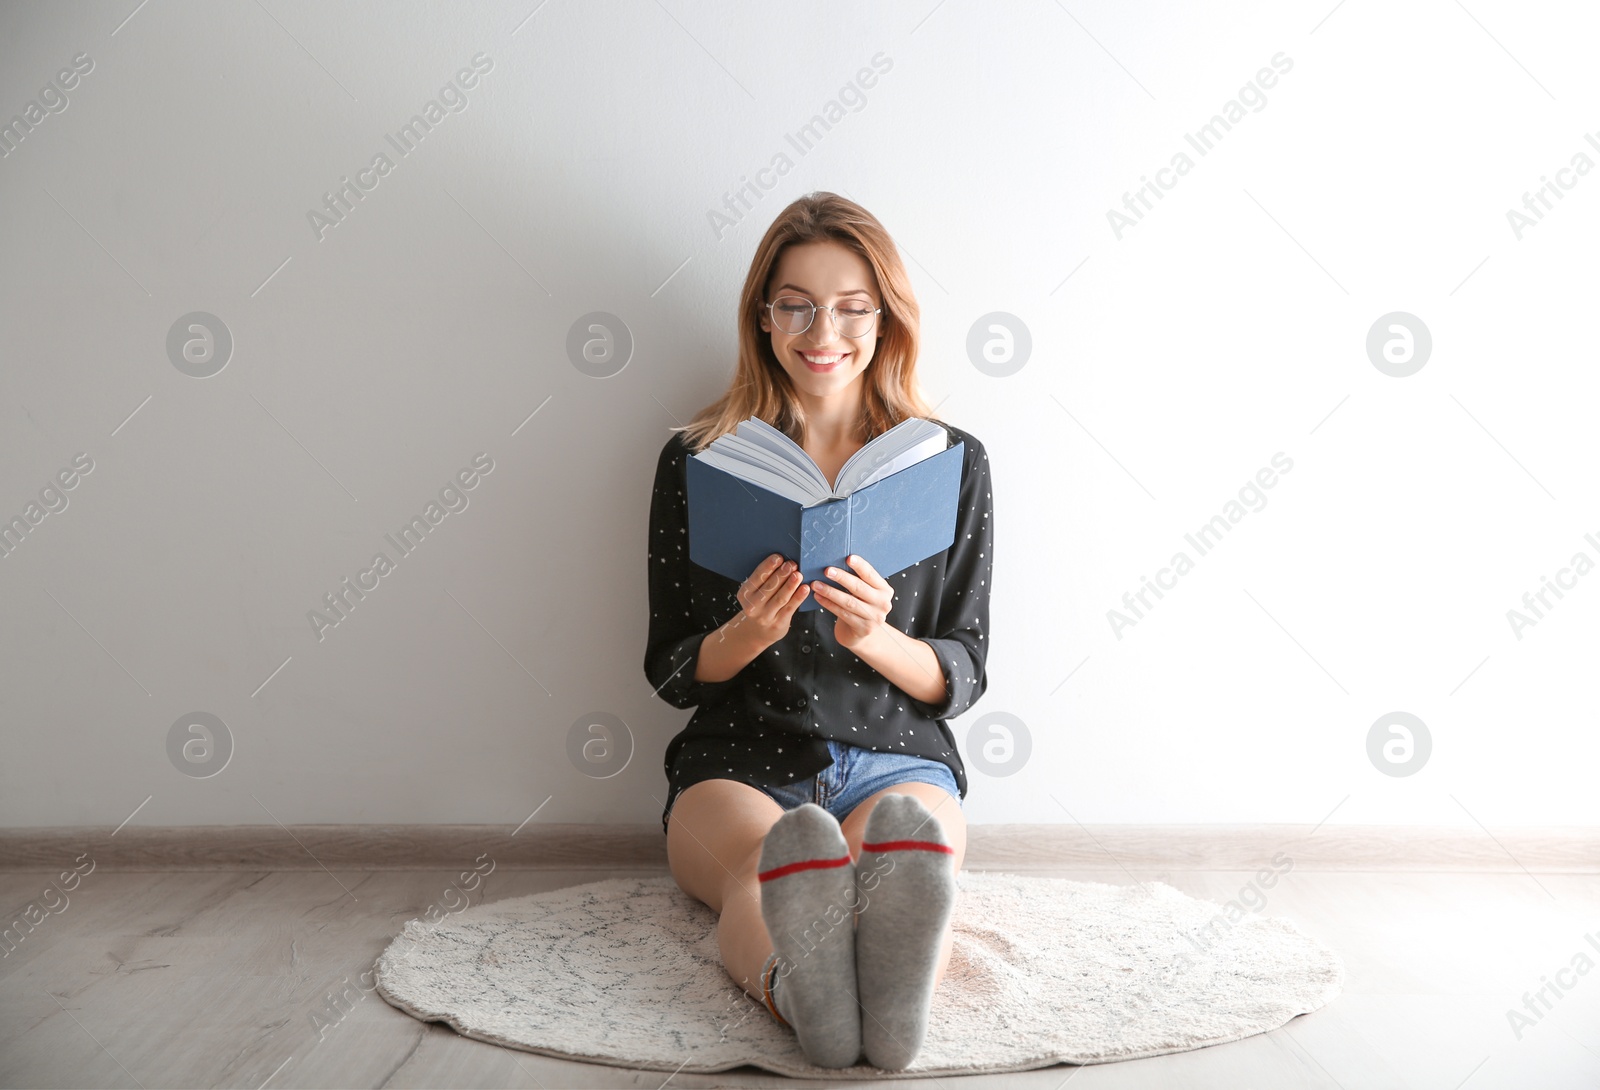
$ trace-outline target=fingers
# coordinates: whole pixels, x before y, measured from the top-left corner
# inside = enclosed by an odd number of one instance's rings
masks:
[[[882,575],[878,575],[878,570],[868,563],[866,557],[852,554],[845,558],[845,563],[851,566],[867,585],[876,587],[881,591],[889,584]]]
[[[793,582],[799,579],[799,573],[791,562],[785,561],[768,577],[764,586],[764,598],[780,604],[785,600],[792,589]]]
[[[744,583],[743,588],[753,593],[763,590],[767,585],[772,576],[779,573],[784,562],[782,555],[774,554],[764,560]]]
[[[785,603],[780,609],[780,614],[787,619],[791,617],[794,612],[804,600],[810,588],[802,583],[795,587]]]
[[[828,586],[820,581],[817,585],[818,601],[836,613],[846,612],[865,617],[872,615],[866,603],[852,594]]]
[[[826,600],[838,601],[839,605],[862,615],[870,614],[867,604],[886,609],[892,602],[893,591],[863,557],[853,554],[845,559],[856,571],[857,575],[844,568],[830,566],[824,569],[823,575],[837,583],[839,587],[832,587],[819,580],[815,585],[819,602]]]
[[[759,619],[764,620],[785,607],[794,583],[799,580],[799,574],[793,563],[785,560],[779,554],[774,554],[763,561],[742,588],[747,611]]]
[[[782,574],[783,557],[774,554],[764,560],[741,586],[741,591],[753,599],[759,600],[769,593],[768,588],[773,577]]]
[[[823,575],[836,582],[849,593],[859,596],[865,591],[871,589],[868,584],[856,575],[842,568],[828,567],[824,570]]]

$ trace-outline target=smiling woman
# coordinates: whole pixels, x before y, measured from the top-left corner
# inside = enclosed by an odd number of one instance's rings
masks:
[[[947,719],[969,709],[986,690],[988,607],[993,555],[992,499],[986,450],[973,435],[937,419],[917,388],[918,307],[893,239],[867,210],[831,193],[803,196],[782,212],[757,247],[738,308],[740,355],[729,390],[664,445],[657,464],[649,525],[649,634],[643,667],[657,694],[675,707],[698,709],[665,752],[669,791],[662,817],[672,872],[682,890],[719,912],[718,943],[730,977],[796,1033],[807,1056],[823,1067],[849,1066],[861,1051],[878,1067],[904,1069],[919,1049],[931,999],[950,956],[949,918],[966,839],[961,803],[968,781]],[[964,444],[954,540],[947,549],[885,578],[860,555],[825,573],[836,585],[802,583],[791,558],[770,555],[742,582],[695,565],[688,558],[685,462],[752,416],[783,432],[812,458],[830,483],[863,445],[910,417],[932,420],[948,433],[947,447]],[[867,869],[889,852],[896,878],[822,943],[826,957],[792,945],[828,905],[860,885],[855,858]],[[797,611],[813,592],[820,609]]]

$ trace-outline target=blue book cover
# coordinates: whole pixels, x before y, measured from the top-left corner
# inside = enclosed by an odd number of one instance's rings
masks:
[[[849,493],[808,506],[690,455],[685,461],[690,561],[742,584],[765,558],[775,553],[798,563],[803,582],[822,581],[838,588],[841,584],[822,575],[827,566],[850,571],[846,556],[861,555],[885,578],[949,548],[954,542],[965,443],[958,443]],[[820,609],[813,592],[797,608],[797,612]]]

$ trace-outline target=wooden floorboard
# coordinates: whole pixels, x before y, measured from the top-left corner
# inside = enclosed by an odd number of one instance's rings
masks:
[[[356,985],[400,927],[440,899],[459,866],[446,870],[94,870],[70,895],[70,902],[0,961],[0,1087],[194,1087],[274,1087],[661,1087],[666,1075],[554,1059],[462,1038],[444,1025],[419,1023]],[[1262,913],[1285,917],[1339,952],[1349,970],[1345,993],[1327,1007],[1270,1033],[1191,1052],[1114,1064],[937,1081],[942,1085],[1059,1088],[1422,1088],[1473,1090],[1600,1087],[1600,967],[1577,983],[1518,1041],[1505,1014],[1584,949],[1586,932],[1600,940],[1600,876],[1579,873],[1503,871],[1314,870],[1296,866],[1269,891]],[[1128,866],[1120,862],[1048,872],[1060,877],[1116,883],[1157,879],[1219,904],[1239,895],[1253,870]],[[473,898],[473,904],[627,874],[667,873],[661,868],[497,869]],[[714,1075],[676,1075],[668,1086],[778,1086],[797,1082],[748,1068]],[[0,872],[0,905],[16,908],[38,899],[51,871]],[[335,1021],[327,997],[349,986],[364,996]],[[312,1014],[331,1016],[320,1034]]]

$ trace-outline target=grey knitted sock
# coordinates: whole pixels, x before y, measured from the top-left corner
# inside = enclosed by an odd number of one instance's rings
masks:
[[[807,1059],[821,1067],[838,1068],[855,1065],[861,1053],[861,1024],[856,992],[854,932],[852,926],[855,878],[847,843],[836,819],[820,806],[807,802],[781,816],[764,837],[759,866],[761,911],[779,961],[772,996],[781,1016],[793,1027]]]
[[[856,969],[861,1005],[862,1041],[868,1063],[885,1070],[907,1068],[923,1045],[943,932],[951,917],[957,892],[951,849],[941,825],[922,802],[910,794],[891,794],[879,800],[869,814],[856,867],[860,905],[856,937]]]

